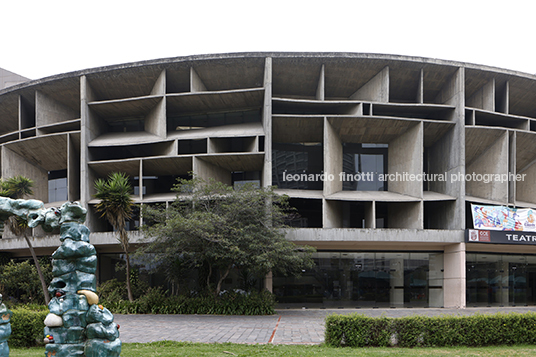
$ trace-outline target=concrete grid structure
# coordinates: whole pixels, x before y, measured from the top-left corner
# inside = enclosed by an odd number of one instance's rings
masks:
[[[426,58],[352,53],[243,53],[169,58],[84,70],[22,83],[0,90],[0,166],[2,177],[24,175],[36,181],[35,198],[57,207],[67,200],[77,200],[89,208],[87,224],[92,232],[92,242],[101,256],[121,251],[108,225],[94,214],[93,181],[117,170],[129,174],[135,187],[135,202],[143,204],[172,202],[171,186],[177,177],[188,177],[189,172],[235,185],[250,180],[265,186],[278,184],[278,192],[287,194],[301,215],[287,239],[316,247],[317,268],[299,280],[281,277],[268,277],[266,284],[279,296],[282,306],[423,307],[505,306],[536,303],[536,249],[535,245],[466,243],[465,230],[472,227],[470,203],[536,208],[536,95],[534,75],[478,65]],[[34,245],[42,255],[49,254],[58,246],[58,237],[34,229]],[[4,235],[0,248],[17,256],[27,255],[24,241]],[[461,180],[465,174],[525,175],[523,180]],[[349,181],[363,174],[371,174],[372,180]],[[132,231],[134,243],[141,237]],[[424,172],[428,180],[416,179]],[[138,217],[131,226],[141,224]]]

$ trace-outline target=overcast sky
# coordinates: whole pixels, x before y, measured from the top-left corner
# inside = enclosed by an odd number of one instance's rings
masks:
[[[243,1],[209,1],[197,0],[153,1],[93,0],[46,1],[40,0],[6,1],[0,3],[0,27],[2,31],[0,50],[0,67],[32,79],[88,68],[159,58],[215,53],[271,51],[294,52],[355,52],[391,54],[426,57],[488,65],[536,74],[535,26],[536,2],[528,0],[497,1],[493,0],[450,0],[405,1],[401,0],[297,1],[293,0]]]

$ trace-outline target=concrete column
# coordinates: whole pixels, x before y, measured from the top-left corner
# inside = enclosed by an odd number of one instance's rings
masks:
[[[509,306],[509,263],[506,261],[501,261],[499,264],[500,270],[499,274],[501,278],[501,282],[499,285],[500,290],[498,294],[499,302],[500,300],[500,305],[505,306]]]
[[[439,308],[444,306],[444,289],[445,291],[444,282],[444,276],[443,272],[444,268],[444,259],[443,254],[430,254],[429,264],[428,285],[429,307]],[[442,289],[438,288],[442,285]]]
[[[390,305],[397,307],[404,307],[404,289],[400,287],[404,287],[404,258],[397,258],[395,259],[390,259],[390,272],[391,276],[390,283]]]
[[[73,134],[68,134],[67,157],[67,169],[68,191],[68,199],[71,201],[80,201],[80,165],[81,167],[80,158],[80,148],[75,144],[80,140],[73,140]]]
[[[327,175],[333,175],[334,180],[324,180],[324,194],[329,195],[336,192],[342,191],[342,182],[340,179],[340,174],[343,170],[343,150],[341,140],[333,127],[327,118],[324,118],[324,144],[323,148],[324,162],[324,173]]]
[[[273,273],[270,271],[265,277],[264,285],[265,289],[272,293],[273,293]]]
[[[444,302],[444,308],[466,308],[466,254],[465,243],[457,243],[445,247],[444,254],[444,278],[443,282]]]
[[[508,146],[508,155],[509,153],[508,162],[508,170],[509,174],[515,175],[517,171],[516,168],[516,144],[517,138],[516,131],[509,131]],[[516,199],[515,195],[516,189],[516,180],[510,180],[507,182],[508,186],[508,203],[515,205],[515,201]]]
[[[316,97],[317,100],[324,101],[325,97],[325,66],[323,65],[322,64],[321,69],[318,84],[317,86]]]
[[[420,77],[418,87],[416,98],[416,103],[424,103],[424,69],[421,69],[420,73]]]
[[[459,181],[450,180],[451,175],[465,175],[465,100],[464,93],[465,77],[463,68],[459,68],[457,72],[447,81],[435,100],[436,103],[441,103],[456,106],[451,120],[457,124],[434,144],[429,149],[429,174],[446,174],[448,178],[444,181],[436,180],[429,183],[429,190],[449,195],[457,198],[453,205],[446,206],[444,213],[445,217],[446,225],[443,229],[465,229],[465,186],[463,182]]]
[[[262,187],[272,186],[272,57],[267,57],[265,61],[264,82],[264,86],[265,92],[262,116],[263,125],[265,137],[264,144],[264,164],[262,172]]]

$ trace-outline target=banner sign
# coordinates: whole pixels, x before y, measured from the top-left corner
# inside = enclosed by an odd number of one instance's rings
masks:
[[[479,229],[503,231],[536,231],[536,210],[529,209],[513,208],[502,206],[487,206],[471,204],[473,222],[473,226],[475,229]]]
[[[502,244],[511,244],[532,245],[536,245],[536,232],[519,232],[499,231],[487,230],[467,229],[465,238],[466,243],[479,243]]]

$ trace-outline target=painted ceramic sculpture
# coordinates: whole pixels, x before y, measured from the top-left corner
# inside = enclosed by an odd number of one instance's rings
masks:
[[[45,209],[42,202],[34,200],[16,200],[0,197],[0,219],[10,215],[15,215],[27,219],[30,228],[41,224],[46,232],[60,226],[60,239],[62,244],[52,255],[53,278],[48,289],[51,294],[51,300],[48,306],[50,311],[45,320],[44,341],[46,345],[45,357],[53,357],[83,356],[90,357],[115,357],[120,355],[121,345],[119,338],[118,325],[113,322],[114,318],[110,311],[98,304],[99,300],[96,291],[96,277],[97,259],[95,247],[89,243],[89,229],[85,226],[86,210],[76,202],[65,203],[60,209],[52,208]]]
[[[12,331],[10,322],[12,313],[5,305],[2,301],[2,296],[0,293],[0,318],[1,316],[0,323],[0,357],[9,357],[9,352],[8,339],[10,336]]]

